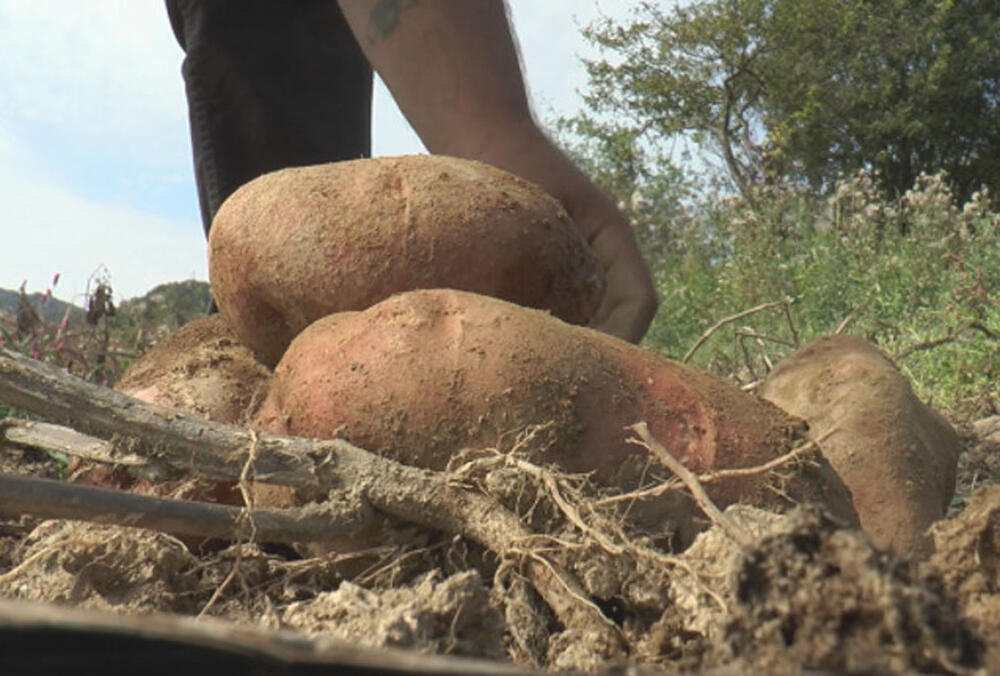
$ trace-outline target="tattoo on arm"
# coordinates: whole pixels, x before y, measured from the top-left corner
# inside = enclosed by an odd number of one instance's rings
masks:
[[[367,36],[369,43],[373,44],[380,39],[387,39],[401,23],[401,16],[404,10],[411,8],[417,4],[417,0],[378,0],[370,12],[369,25]]]

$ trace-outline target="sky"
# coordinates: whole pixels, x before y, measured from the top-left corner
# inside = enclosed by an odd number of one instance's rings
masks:
[[[140,295],[162,282],[207,278],[207,263],[191,162],[187,112],[180,70],[183,54],[173,37],[162,0],[0,0],[0,288],[16,289],[25,281],[28,291],[46,291],[56,274],[61,275],[53,295],[80,303],[90,278],[107,274],[118,300]],[[542,122],[577,112],[583,105],[578,92],[586,87],[586,73],[580,58],[598,55],[580,34],[580,28],[603,15],[622,20],[630,15],[628,0],[508,0],[528,88],[536,113]],[[378,156],[425,152],[381,83],[376,84],[373,121],[373,155]]]

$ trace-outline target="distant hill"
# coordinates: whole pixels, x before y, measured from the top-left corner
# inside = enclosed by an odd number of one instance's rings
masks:
[[[189,280],[158,285],[144,295],[118,302],[116,315],[112,324],[115,329],[152,325],[170,330],[206,314],[211,302],[210,288],[207,282]],[[69,309],[71,321],[84,320],[86,309],[54,298],[45,299],[42,293],[32,293],[27,296],[44,322],[58,323]],[[0,313],[13,317],[18,307],[20,294],[17,290],[0,289]]]
[[[195,280],[188,280],[181,282],[172,282],[159,285],[142,296],[122,301],[117,308],[120,319],[130,319],[175,328],[207,314],[211,301],[209,283]]]
[[[45,295],[41,293],[28,293],[29,301],[36,309],[43,321],[56,323],[61,321],[68,309],[71,314],[71,320],[84,317],[86,313],[82,308],[51,297],[45,300]],[[19,306],[20,292],[16,290],[0,289],[0,314],[15,315]]]

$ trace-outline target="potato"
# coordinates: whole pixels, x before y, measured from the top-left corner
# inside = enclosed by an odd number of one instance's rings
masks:
[[[266,394],[271,375],[269,370],[255,360],[251,351],[240,343],[232,330],[218,314],[190,322],[171,333],[136,361],[116,384],[116,389],[144,402],[225,424],[244,425],[253,419]],[[242,504],[242,497],[233,482],[214,482],[193,486],[180,482],[162,482],[138,481],[119,470],[76,462],[70,468],[78,483],[125,489],[142,494],[166,495],[184,487],[186,498],[230,504]],[[283,507],[293,504],[292,489],[255,483],[251,488],[257,502],[264,506]],[[182,538],[188,543],[201,543],[201,538]]]
[[[118,381],[116,389],[146,402],[179,410],[189,414],[226,424],[245,424],[253,418],[266,393],[270,378],[269,370],[256,361],[251,351],[240,343],[234,332],[218,314],[188,323],[170,334],[141,357]]]
[[[557,464],[568,472],[592,472],[597,483],[629,489],[635,487],[648,466],[649,453],[625,442],[625,427],[642,420],[675,457],[696,472],[757,465],[788,451],[804,432],[801,424],[776,408],[710,376],[591,329],[572,326],[543,313],[484,296],[453,290],[424,290],[397,295],[364,311],[334,314],[312,324],[295,339],[276,368],[272,388],[255,425],[272,432],[318,438],[343,437],[364,448],[412,465],[441,470],[464,447],[494,447],[528,426],[549,423],[550,444],[534,461]],[[816,470],[803,464],[788,490],[799,498],[822,500],[844,519],[856,522],[846,490],[829,468]],[[765,502],[772,496],[763,473],[752,477],[712,483],[708,490],[721,507],[737,501]]]
[[[943,516],[954,492],[959,440],[949,423],[915,396],[907,380],[880,350],[862,339],[839,335],[823,338],[798,350],[778,365],[761,388],[761,396],[808,422],[813,437],[818,440],[824,454],[851,491],[862,527],[877,545],[890,546],[903,554],[929,554],[929,541],[925,533],[930,524]]]
[[[334,312],[363,310],[397,292],[423,288],[451,288],[469,290],[548,311],[571,323],[588,323],[603,293],[603,274],[598,262],[559,203],[533,184],[483,163],[440,156],[410,156],[352,161],[283,170],[262,176],[241,187],[222,205],[214,221],[209,242],[211,284],[220,311],[242,339],[268,366],[276,363],[292,338],[312,322]]]

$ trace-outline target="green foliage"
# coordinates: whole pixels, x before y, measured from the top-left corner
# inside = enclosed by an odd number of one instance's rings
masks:
[[[903,194],[922,172],[946,170],[961,201],[969,198],[982,184],[1000,189],[1000,6],[985,0],[888,0],[876,3],[853,0],[702,0],[667,12],[651,1],[639,4],[630,24],[619,27],[609,20],[590,27],[585,34],[605,51],[607,58],[587,63],[591,84],[586,96],[589,114],[580,118],[600,137],[627,134],[651,148],[667,147],[664,141],[681,137],[698,145],[706,162],[721,159],[724,175],[748,202],[754,203],[753,186],[781,180],[809,185],[815,192],[830,192],[838,177],[865,168],[878,171],[879,185],[894,197]]]
[[[806,190],[775,186],[756,188],[755,207],[736,197],[713,199],[697,207],[696,226],[683,231],[671,252],[654,268],[663,303],[645,345],[674,357],[683,356],[707,328],[723,318],[770,301],[790,300],[791,325],[782,307],[760,312],[718,330],[694,356],[694,364],[747,383],[766,373],[765,355],[775,362],[798,340],[803,343],[833,332],[846,320],[846,332],[867,337],[893,356],[924,398],[946,408],[972,405],[987,409],[999,403],[996,383],[1000,365],[1000,214],[990,211],[986,194],[979,194],[959,209],[943,176],[920,176],[914,188],[895,201],[882,197],[872,176],[863,172],[839,184],[832,198],[819,200]]]

